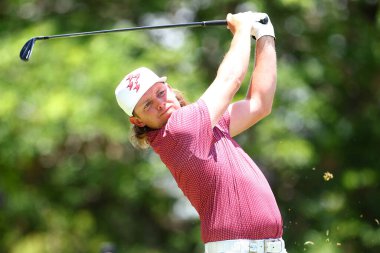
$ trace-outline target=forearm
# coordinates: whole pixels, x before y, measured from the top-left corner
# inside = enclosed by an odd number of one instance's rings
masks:
[[[250,33],[249,29],[241,29],[235,33],[229,49],[222,62],[218,69],[217,74],[216,80],[226,84],[232,84],[231,91],[232,93],[236,92],[239,88],[245,77],[249,64],[250,53],[251,47],[251,42]]]
[[[229,51],[226,54],[218,70],[217,76],[213,82],[205,92],[201,98],[207,104],[209,111],[211,122],[213,127],[217,123],[222,114],[226,111],[234,96],[240,87],[248,68],[250,55],[251,41],[249,29],[244,28],[235,32]]]
[[[277,69],[274,34],[274,30],[269,18],[266,13],[258,13],[254,15],[257,20],[269,19],[267,23],[253,22],[253,26],[252,35],[257,38],[256,47],[254,68],[252,74],[250,83],[247,94],[245,99],[236,102],[230,105],[228,109],[230,114],[230,135],[235,136],[248,129],[271,112],[276,87]]]
[[[257,41],[255,57],[255,64],[246,98],[251,99],[259,100],[261,106],[264,111],[270,112],[273,102],[275,92],[276,88],[277,74],[277,64],[275,46],[275,41],[273,37],[268,36],[264,36]]]

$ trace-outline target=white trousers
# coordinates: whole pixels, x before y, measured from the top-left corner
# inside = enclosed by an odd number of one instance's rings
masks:
[[[205,253],[287,253],[285,248],[285,244],[282,238],[276,239],[254,240],[241,239],[235,240],[227,240],[223,241],[211,242],[205,244]]]

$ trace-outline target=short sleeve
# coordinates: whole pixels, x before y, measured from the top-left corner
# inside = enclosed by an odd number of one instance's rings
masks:
[[[221,131],[226,132],[224,133],[229,134],[230,120],[230,115],[228,110],[226,110],[226,111],[222,116],[217,125]]]

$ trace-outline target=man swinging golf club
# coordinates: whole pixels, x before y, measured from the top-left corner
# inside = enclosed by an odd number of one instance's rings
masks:
[[[246,130],[270,113],[275,92],[277,75],[274,30],[267,14],[261,13],[245,12],[227,16],[228,29],[233,33],[231,45],[219,68],[215,79],[203,94],[195,103],[187,104],[179,93],[166,82],[167,77],[159,77],[150,70],[144,67],[139,68],[126,75],[115,90],[118,105],[130,116],[130,121],[133,125],[133,134],[135,142],[138,146],[150,145],[170,171],[180,188],[199,214],[201,225],[201,233],[206,253],[229,253],[233,252],[246,253],[252,252],[261,253],[267,252],[286,253],[285,245],[282,239],[282,218],[273,193],[264,175],[252,160],[232,138]],[[251,50],[251,36],[256,38],[256,54],[254,67],[245,99],[232,103],[232,99],[240,87],[248,69]],[[257,22],[266,18],[268,23]]]

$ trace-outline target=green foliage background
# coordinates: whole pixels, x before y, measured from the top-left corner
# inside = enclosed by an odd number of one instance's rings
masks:
[[[104,245],[113,244],[120,253],[203,252],[199,231],[199,223],[165,168],[151,151],[143,152],[134,150],[128,142],[129,122],[116,103],[113,92],[116,85],[127,72],[142,65],[150,67],[160,74],[169,76],[169,83],[183,91],[190,101],[194,101],[209,85],[229,45],[231,35],[225,27],[164,30],[150,32],[133,32],[37,42],[30,63],[19,61],[18,54],[25,41],[34,36],[154,24],[163,24],[226,18],[226,14],[249,10],[269,13],[276,32],[278,57],[278,88],[272,115],[238,138],[239,142],[265,172],[276,196],[284,219],[284,237],[289,252],[332,253],[380,253],[379,149],[380,139],[380,18],[378,0],[320,0],[238,1],[234,0],[212,1],[190,0],[155,1],[25,0],[2,0],[0,6],[0,252],[19,253],[33,253],[58,252],[62,253],[99,252]],[[322,176],[327,172],[333,173],[334,178],[326,182]],[[237,96],[244,96],[246,83]]]

